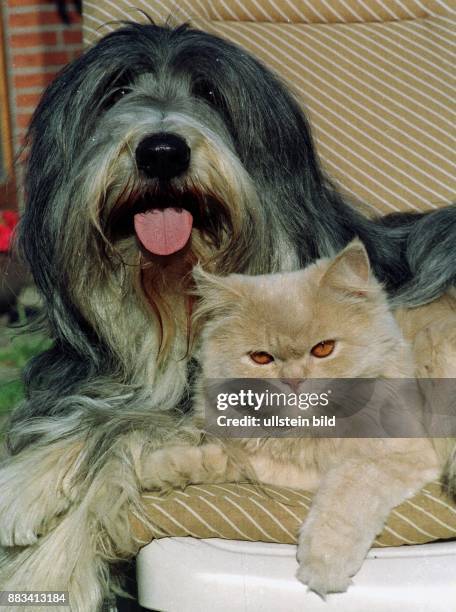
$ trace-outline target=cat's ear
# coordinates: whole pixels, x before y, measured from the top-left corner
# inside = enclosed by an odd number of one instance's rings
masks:
[[[352,297],[362,299],[371,295],[373,289],[378,286],[372,274],[368,255],[366,249],[363,244],[359,239],[354,239],[330,262],[320,281],[320,287],[330,287]]]
[[[195,287],[192,293],[200,300],[199,310],[204,312],[205,315],[215,314],[217,312],[225,311],[239,302],[239,300],[242,296],[242,284],[238,279],[238,275],[218,276],[207,272],[198,264],[193,269],[192,273],[195,284]]]

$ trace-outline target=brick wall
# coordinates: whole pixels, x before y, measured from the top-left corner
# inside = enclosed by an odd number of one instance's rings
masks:
[[[46,0],[1,0],[3,4],[7,53],[7,59],[12,128],[15,152],[19,151],[32,113],[44,88],[64,65],[76,57],[82,50],[82,32],[81,17],[74,11],[72,2],[66,2],[71,23],[67,25],[63,23],[54,3]]]

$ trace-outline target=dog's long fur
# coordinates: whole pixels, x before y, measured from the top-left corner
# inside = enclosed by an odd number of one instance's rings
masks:
[[[73,610],[94,611],[111,585],[106,563],[136,553],[127,517],[131,507],[141,516],[142,462],[150,450],[169,441],[193,436],[180,425],[180,406],[188,402],[187,376],[191,353],[189,273],[195,260],[220,274],[232,272],[262,273],[303,267],[320,256],[334,255],[356,234],[365,242],[376,273],[396,303],[411,305],[430,301],[455,281],[456,268],[450,246],[456,243],[456,209],[448,208],[425,215],[407,215],[368,221],[346,203],[321,170],[304,113],[277,78],[245,51],[212,35],[183,26],[176,28],[129,24],[106,37],[68,67],[47,89],[29,128],[31,148],[26,181],[27,202],[19,240],[44,300],[53,347],[31,362],[26,372],[27,399],[14,413],[8,437],[9,456],[0,469],[0,541],[6,548],[0,568],[1,589],[70,589]],[[132,215],[165,202],[190,208],[196,220],[190,245],[168,258],[152,256],[141,249],[132,229]],[[184,138],[192,152],[190,170],[166,183],[145,179],[136,167],[134,151],[142,137],[167,130]]]

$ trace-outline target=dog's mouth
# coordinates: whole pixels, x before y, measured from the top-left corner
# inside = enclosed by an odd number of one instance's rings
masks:
[[[224,228],[230,227],[231,221],[226,205],[212,194],[193,190],[164,190],[144,193],[137,197],[129,197],[127,201],[119,202],[111,211],[106,222],[109,235],[115,240],[134,234],[143,248],[152,255],[169,256],[183,250],[190,241],[193,229],[199,230],[218,247]]]

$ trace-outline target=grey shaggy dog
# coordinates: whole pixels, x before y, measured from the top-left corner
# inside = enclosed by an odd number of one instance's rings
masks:
[[[280,81],[258,61],[234,44],[186,26],[174,28],[130,23],[105,38],[66,68],[47,89],[36,111],[30,129],[31,148],[26,182],[27,204],[20,230],[20,243],[46,305],[46,316],[54,346],[29,363],[25,376],[27,399],[15,410],[8,436],[8,456],[0,468],[0,541],[4,549],[0,570],[1,590],[70,590],[72,611],[97,611],[104,596],[115,586],[108,564],[135,554],[138,547],[130,527],[129,513],[144,516],[140,495],[148,454],[159,446],[195,435],[182,424],[189,401],[189,365],[191,361],[191,269],[196,261],[219,274],[238,272],[257,274],[302,267],[322,256],[332,256],[358,234],[368,249],[375,272],[388,289],[393,302],[412,305],[432,300],[455,281],[456,210],[450,207],[425,215],[404,214],[368,221],[345,201],[322,172],[304,113]]]

